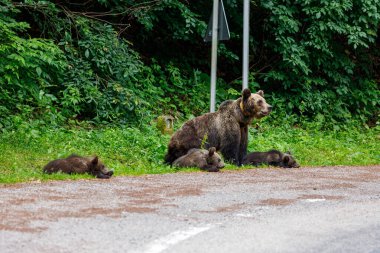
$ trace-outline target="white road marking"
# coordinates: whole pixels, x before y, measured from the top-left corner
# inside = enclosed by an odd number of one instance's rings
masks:
[[[202,227],[191,227],[187,230],[182,230],[176,231],[166,236],[153,241],[150,245],[148,245],[147,249],[142,252],[146,253],[158,253],[162,252],[168,248],[169,247],[176,244],[189,238],[205,231],[209,230],[212,226],[204,226]]]
[[[305,199],[305,201],[310,202],[321,202],[327,200],[325,199],[321,199],[323,198],[319,199]]]

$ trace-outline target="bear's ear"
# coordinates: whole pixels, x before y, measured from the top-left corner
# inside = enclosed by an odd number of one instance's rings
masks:
[[[251,91],[247,88],[243,90],[242,95],[244,101],[248,99],[251,95]]]
[[[284,156],[283,159],[283,163],[287,164],[289,161],[289,156]]]
[[[259,90],[259,91],[255,93],[259,95],[262,97],[264,97],[264,93],[263,90]]]
[[[95,165],[98,164],[98,158],[96,155],[91,162],[93,162],[91,163]]]
[[[213,156],[216,151],[216,148],[215,147],[211,147],[209,150],[209,155],[210,157]]]

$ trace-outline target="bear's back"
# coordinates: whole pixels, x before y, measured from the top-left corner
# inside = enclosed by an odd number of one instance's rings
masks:
[[[207,150],[197,149],[198,148],[193,148],[188,151],[188,153],[180,157],[173,162],[174,167],[175,166],[182,167],[197,167],[202,168],[206,163],[206,159],[208,152]]]
[[[51,173],[60,171],[66,173],[83,173],[89,171],[89,159],[75,155],[72,155],[68,157],[67,158],[54,160],[48,163],[43,169],[43,171],[47,173]]]
[[[279,151],[275,150],[271,150],[267,152],[252,152],[246,155],[244,159],[243,160],[243,164],[249,164],[258,165],[263,164],[278,165],[281,161],[282,157],[282,153]]]

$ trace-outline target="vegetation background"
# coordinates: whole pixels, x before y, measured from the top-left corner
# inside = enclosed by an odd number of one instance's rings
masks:
[[[169,114],[177,117],[177,128],[184,120],[207,112],[209,107],[209,80],[210,44],[202,41],[212,8],[212,1],[160,0],[147,1],[117,0],[90,0],[86,1],[68,0],[45,1],[25,0],[16,1],[0,0],[0,125],[2,150],[0,168],[4,181],[14,181],[15,175],[25,174],[22,180],[30,179],[33,173],[39,173],[41,166],[49,160],[67,155],[71,152],[98,153],[121,172],[132,173],[129,169],[157,167],[167,169],[161,162],[169,137],[162,136],[150,125],[158,115]],[[250,142],[250,149],[258,150],[272,148],[295,150],[303,163],[308,165],[380,163],[379,145],[380,65],[380,0],[259,0],[251,1],[250,74],[249,87],[253,90],[264,89],[267,101],[275,107],[272,115],[251,129],[251,140],[258,137],[257,142]],[[239,96],[241,87],[242,0],[225,0],[224,3],[232,39],[219,45],[217,103]],[[115,145],[121,137],[124,141],[119,150]],[[132,163],[143,161],[141,167],[124,162],[128,160]],[[144,153],[145,145],[157,145]],[[320,153],[321,158],[312,159]]]

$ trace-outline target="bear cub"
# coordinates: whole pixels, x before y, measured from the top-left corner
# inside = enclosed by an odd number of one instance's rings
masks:
[[[266,164],[274,166],[277,166],[285,168],[299,168],[300,166],[295,160],[291,154],[290,152],[283,153],[277,150],[271,150],[267,152],[253,152],[248,154],[243,160],[243,164],[249,164],[257,166],[262,164]]]
[[[83,157],[73,154],[66,158],[54,160],[48,163],[43,169],[45,173],[49,174],[61,171],[61,172],[70,174],[75,173],[81,174],[88,173],[99,178],[106,179],[110,178],[113,174],[113,170],[108,170],[103,163],[99,160],[97,156],[93,158],[89,158]]]
[[[224,163],[221,157],[216,151],[215,147],[211,147],[209,150],[199,149],[194,148],[189,150],[187,154],[180,157],[175,160],[172,165],[176,167],[197,167],[203,170],[210,172],[217,172],[224,167]]]

